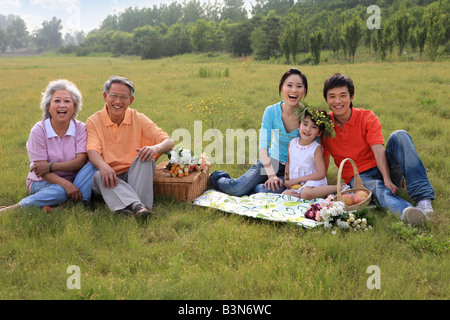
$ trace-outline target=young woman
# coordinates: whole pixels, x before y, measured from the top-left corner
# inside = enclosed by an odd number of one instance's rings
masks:
[[[301,107],[301,100],[307,95],[308,85],[306,76],[300,71],[296,69],[291,69],[284,73],[280,81],[279,88],[279,92],[283,99],[282,101],[266,108],[262,119],[261,132],[259,144],[259,152],[260,160],[248,170],[245,174],[238,178],[232,179],[228,173],[221,171],[216,171],[211,174],[210,178],[213,185],[216,189],[227,194],[237,196],[247,195],[262,192],[281,193],[285,190],[284,181],[285,165],[287,161],[287,155],[288,145],[291,140],[299,136],[298,123],[300,116],[296,111]]]

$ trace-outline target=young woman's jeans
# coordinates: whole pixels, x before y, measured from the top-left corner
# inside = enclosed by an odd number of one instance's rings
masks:
[[[19,203],[21,208],[36,206],[38,207],[55,206],[62,204],[68,200],[68,197],[63,187],[57,184],[50,183],[44,180],[45,181],[37,181],[32,183],[31,188],[31,195],[25,198]],[[92,193],[92,185],[93,177],[97,169],[91,162],[88,162],[78,173],[75,178],[73,184],[78,187],[82,194],[82,201],[90,202]]]
[[[404,176],[407,190],[411,198],[417,202],[426,199],[434,199],[434,191],[432,186],[428,179],[425,168],[418,155],[410,135],[403,130],[393,132],[387,143],[386,150],[386,154],[389,165],[391,180],[399,188]],[[404,209],[412,206],[409,202],[393,194],[390,189],[384,186],[383,178],[377,167],[359,173],[364,186],[372,191],[374,199],[378,202],[380,206],[393,212],[401,215]],[[354,187],[354,178],[350,183],[350,187]]]
[[[275,191],[265,188],[264,184],[268,178],[262,163],[260,160],[248,170],[245,174],[238,178],[232,179],[229,174],[223,171],[216,171],[211,174],[210,179],[215,189],[230,195],[236,196],[240,196],[254,194],[262,192],[265,193],[281,193],[285,190],[284,181],[285,165],[274,159],[271,159],[273,168],[277,171],[277,175],[283,182],[283,186]]]

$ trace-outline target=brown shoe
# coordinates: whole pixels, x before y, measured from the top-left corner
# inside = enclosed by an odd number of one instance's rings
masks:
[[[134,212],[134,216],[137,218],[146,218],[152,215],[153,214],[152,210],[145,206],[141,204],[139,204],[135,207]]]
[[[117,214],[125,217],[129,217],[134,215],[134,212],[126,208],[125,208],[123,209],[121,209],[114,212]]]

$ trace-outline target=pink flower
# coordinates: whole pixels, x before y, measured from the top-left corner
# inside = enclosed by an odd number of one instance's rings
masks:
[[[320,211],[316,211],[315,217],[315,221],[319,222],[321,220]]]

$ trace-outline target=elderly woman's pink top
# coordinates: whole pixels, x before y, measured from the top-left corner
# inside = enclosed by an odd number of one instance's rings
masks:
[[[72,160],[80,153],[87,153],[86,148],[87,136],[85,124],[82,122],[74,119],[70,121],[69,128],[63,138],[60,138],[53,129],[49,118],[36,123],[32,129],[26,145],[31,165],[36,161],[63,162]],[[27,179],[27,188],[29,192],[32,183],[38,181],[43,181],[43,178],[38,178],[34,172],[30,172]],[[54,173],[72,182],[73,182],[77,172],[61,172],[55,171]]]

